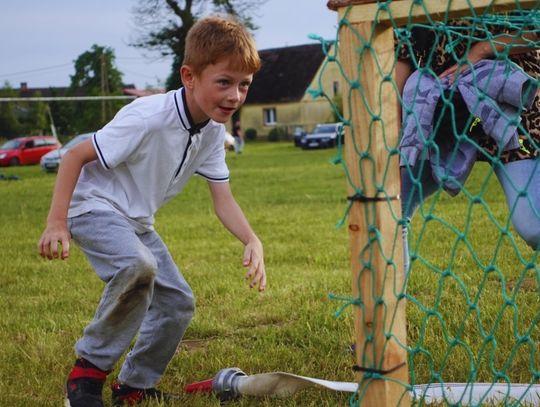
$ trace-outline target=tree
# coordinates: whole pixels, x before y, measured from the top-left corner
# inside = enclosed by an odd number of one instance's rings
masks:
[[[121,95],[123,87],[122,82],[122,74],[114,65],[115,57],[114,52],[111,48],[100,46],[94,44],[89,51],[87,51],[80,55],[75,62],[75,74],[71,76],[71,81],[70,92],[72,95],[83,94],[89,96],[100,96]],[[79,132],[90,131],[103,126],[112,118],[114,114],[125,102],[119,101],[103,100],[98,102],[78,102],[74,104],[73,118],[74,122],[74,129]]]
[[[133,10],[135,23],[138,28],[138,38],[129,45],[159,53],[161,57],[173,56],[171,72],[166,82],[167,89],[175,89],[181,86],[179,71],[184,55],[184,46],[187,33],[197,20],[210,12],[230,15],[238,19],[249,29],[253,31],[257,28],[254,24],[252,16],[259,6],[263,4],[268,0],[186,0],[182,1],[172,0],[140,0]]]
[[[47,115],[47,107],[45,103],[41,102],[24,102],[19,101],[15,102],[0,102],[0,135],[9,139],[20,136],[27,135],[38,135],[50,133],[49,122]],[[18,92],[12,88],[7,81],[0,90],[0,97],[15,98],[19,96]],[[42,96],[41,92],[36,92],[34,96],[38,97]]]
[[[58,133],[62,135],[67,135],[72,136],[77,133],[75,120],[76,116],[74,112],[75,106],[73,102],[67,101],[54,101],[49,104],[52,117],[54,118],[54,124]],[[55,97],[60,96],[57,89],[51,87],[51,96]],[[91,130],[86,128],[82,128],[82,131]]]
[[[49,120],[47,114],[47,107],[45,103],[41,102],[21,102],[17,104],[19,110],[25,114],[19,112],[19,120],[22,126],[22,133],[32,135],[50,134]],[[43,95],[39,91],[34,94],[35,97],[40,97]]]
[[[2,102],[0,105],[0,136],[8,138],[12,138],[20,134],[21,129],[21,125],[17,116],[16,111],[16,104],[12,102]],[[16,91],[11,88],[10,84],[6,82],[3,87],[0,91],[0,96],[5,97],[17,97]]]

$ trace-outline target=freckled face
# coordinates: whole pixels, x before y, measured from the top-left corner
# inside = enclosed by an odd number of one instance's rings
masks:
[[[229,67],[230,64],[228,59],[223,59],[217,63],[207,66],[199,75],[195,75],[191,70],[189,66],[182,66],[182,77],[184,85],[188,91],[186,95],[189,109],[194,121],[198,123],[208,119],[209,118],[220,123],[225,123],[230,120],[232,115],[244,102],[246,98],[248,90],[253,78],[253,73],[240,72]]]

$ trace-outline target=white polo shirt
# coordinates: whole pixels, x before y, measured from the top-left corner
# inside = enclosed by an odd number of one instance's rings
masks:
[[[71,201],[68,217],[74,217],[93,210],[112,210],[128,218],[140,233],[153,229],[154,215],[163,204],[181,191],[191,176],[197,173],[212,182],[229,182],[229,172],[225,160],[225,126],[210,120],[200,129],[196,129],[187,107],[185,92],[182,88],[165,94],[142,97],[123,107],[109,123],[95,134],[92,138],[99,160],[88,163],[83,167]]]

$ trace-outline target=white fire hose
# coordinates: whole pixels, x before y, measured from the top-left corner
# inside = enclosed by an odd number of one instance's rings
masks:
[[[358,388],[358,383],[352,382],[339,382],[307,377],[281,372],[277,372],[248,375],[238,368],[226,368],[219,371],[214,378],[187,385],[184,390],[189,393],[200,392],[215,393],[223,401],[228,401],[244,396],[262,397],[266,396],[283,398],[290,396],[297,392],[310,386],[317,385],[331,390],[355,393]],[[415,400],[423,400],[426,404],[443,402],[465,406],[474,405],[481,403],[519,402],[528,406],[540,406],[540,385],[528,384],[494,383],[435,383],[437,384],[417,385],[413,386],[410,397]]]

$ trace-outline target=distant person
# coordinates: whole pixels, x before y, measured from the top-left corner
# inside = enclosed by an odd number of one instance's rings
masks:
[[[235,120],[233,124],[232,130],[232,134],[234,139],[234,150],[236,154],[242,154],[244,147],[244,136],[242,128],[239,120]]]
[[[191,176],[197,174],[207,179],[216,214],[225,227],[245,245],[242,263],[246,268],[250,287],[262,291],[267,287],[262,243],[253,231],[231,192],[224,148],[225,129],[224,125],[244,102],[254,74],[261,66],[254,40],[238,22],[218,17],[208,17],[198,21],[188,33],[184,60],[180,72],[184,87],[164,94],[139,98],[120,110],[114,119],[88,140],[68,151],[61,161],[46,227],[38,244],[39,254],[49,259],[68,258],[71,238],[80,246],[98,275],[106,284],[94,318],[86,327],[75,347],[77,358],[66,384],[66,406],[103,407],[102,390],[105,379],[136,337],[136,342],[126,357],[117,381],[112,384],[113,405],[137,404],[147,399],[169,400],[175,397],[155,388],[176,350],[193,314],[195,305],[193,293],[154,227],[154,215],[161,206],[181,191]]]

